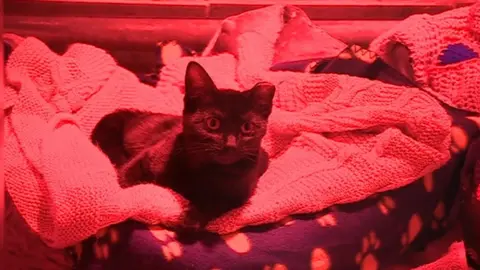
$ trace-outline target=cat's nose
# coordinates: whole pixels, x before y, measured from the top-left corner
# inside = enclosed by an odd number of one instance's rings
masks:
[[[228,148],[236,148],[237,146],[237,139],[236,137],[232,135],[228,135],[226,139],[225,147]]]

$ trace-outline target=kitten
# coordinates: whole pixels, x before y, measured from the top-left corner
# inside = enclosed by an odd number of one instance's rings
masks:
[[[253,193],[259,178],[268,167],[268,156],[261,146],[261,141],[265,134],[275,92],[275,87],[269,83],[259,83],[249,90],[242,92],[226,89],[219,90],[205,70],[197,62],[190,62],[187,67],[185,79],[185,91],[183,116],[176,116],[130,110],[119,110],[102,118],[92,133],[92,140],[109,158],[119,171],[119,180],[122,187],[126,187],[140,183],[151,182],[170,188],[185,197],[200,214],[212,218],[245,203]]]

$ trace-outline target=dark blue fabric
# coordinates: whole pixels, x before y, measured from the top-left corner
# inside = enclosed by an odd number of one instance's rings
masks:
[[[479,58],[478,53],[469,47],[461,43],[456,43],[458,44],[452,44],[448,45],[446,49],[442,51],[441,55],[439,57],[440,65],[445,65],[458,63],[464,61],[475,58]]]

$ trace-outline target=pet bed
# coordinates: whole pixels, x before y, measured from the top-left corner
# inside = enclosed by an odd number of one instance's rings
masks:
[[[11,156],[6,165],[7,189],[27,222],[49,245],[56,247],[70,246],[96,233],[96,237],[85,242],[86,248],[77,248],[75,252],[88,267],[129,268],[119,258],[137,262],[132,268],[140,268],[142,263],[160,269],[162,261],[172,267],[201,269],[236,267],[239,258],[248,258],[238,269],[294,269],[305,266],[316,269],[343,268],[342,263],[374,269],[392,263],[392,256],[427,237],[429,226],[438,232],[448,226],[447,217],[455,196],[456,181],[451,180],[459,170],[469,137],[475,135],[476,127],[464,113],[453,108],[445,109],[432,97],[428,86],[423,90],[338,74],[313,74],[268,70],[275,64],[304,59],[304,55],[287,47],[302,38],[292,36],[292,29],[310,25],[305,15],[291,7],[275,6],[228,19],[241,27],[220,30],[201,56],[195,59],[203,65],[221,87],[244,88],[261,79],[272,81],[278,86],[272,122],[265,145],[273,159],[269,171],[249,204],[222,217],[208,226],[209,233],[203,236],[193,236],[178,240],[175,234],[159,227],[147,227],[131,222],[105,228],[130,218],[146,223],[172,225],[180,221],[184,200],[160,187],[143,185],[125,190],[119,189],[113,168],[88,140],[87,135],[102,116],[116,108],[130,106],[156,111],[178,113],[181,108],[181,86],[185,64],[192,59],[187,57],[163,67],[156,90],[140,84],[132,74],[118,67],[106,53],[86,45],[73,45],[64,56],[55,55],[40,41],[30,38],[22,42],[10,57],[7,66],[7,108],[11,109],[6,126],[6,154]],[[336,55],[347,46],[314,28],[306,36],[323,42],[322,50],[314,58]],[[288,162],[295,164],[295,170],[282,170],[286,175],[278,174]],[[282,192],[265,192],[279,184]],[[234,46],[215,46],[233,40]],[[349,249],[352,259],[344,260]],[[455,100],[447,104],[457,107]],[[306,145],[311,151],[301,151]],[[456,126],[451,129],[450,118]],[[291,53],[287,58],[282,50]],[[313,215],[294,215],[309,212]],[[285,18],[296,18],[287,23]],[[207,255],[216,257],[214,262]],[[297,43],[297,47],[309,47]]]
[[[322,269],[382,269],[398,262],[398,258],[414,240],[419,244],[426,244],[430,237],[442,234],[449,225],[447,217],[458,186],[458,171],[461,166],[463,153],[455,156],[444,167],[404,188],[380,194],[377,197],[348,205],[334,207],[331,210],[314,215],[298,216],[273,226],[260,226],[241,230],[237,233],[221,236],[210,234],[198,236],[192,239],[178,239],[173,232],[157,227],[148,227],[135,223],[126,223],[100,233],[97,238],[85,242],[81,269]],[[460,122],[466,118],[459,117]]]
[[[331,207],[327,210],[315,214],[293,216],[273,225],[268,225],[245,228],[233,233],[222,236],[215,234],[200,234],[184,236],[157,226],[146,226],[132,221],[104,230],[81,245],[82,257],[79,266],[82,269],[276,269],[374,269],[385,268],[398,262],[398,257],[408,248],[415,247],[420,248],[431,240],[443,234],[450,226],[449,213],[457,198],[459,173],[465,156],[465,150],[452,148],[452,158],[442,167],[405,187],[385,192],[359,202]],[[309,71],[315,73],[333,73],[367,77],[398,85],[413,85],[409,80],[378,58],[366,59],[360,55],[371,53],[355,45],[349,47],[337,57],[282,63],[271,68],[276,71],[283,70]],[[479,129],[467,112],[450,108],[446,108],[453,120],[453,125],[461,131],[454,140],[469,140],[477,135]]]

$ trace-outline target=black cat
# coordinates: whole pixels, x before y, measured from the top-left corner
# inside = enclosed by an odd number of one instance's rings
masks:
[[[253,193],[259,178],[265,171],[268,165],[268,156],[261,146],[261,141],[265,134],[268,120],[271,113],[275,87],[269,83],[258,83],[252,89],[243,92],[225,89],[219,90],[205,70],[197,62],[190,62],[187,67],[185,79],[185,92],[183,116],[176,116],[130,110],[120,110],[106,116],[98,123],[92,134],[92,141],[107,155],[118,170],[120,184],[125,187],[140,183],[151,182],[170,188],[187,198],[193,207],[203,215],[212,218],[245,203]]]

